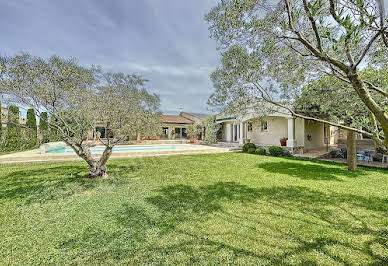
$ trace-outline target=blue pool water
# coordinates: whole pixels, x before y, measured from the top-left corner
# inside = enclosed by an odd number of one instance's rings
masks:
[[[115,147],[113,148],[113,152],[117,152],[136,151],[150,151],[171,150],[179,150],[187,148],[185,146],[173,145],[167,145],[165,146],[144,146],[122,147]],[[52,147],[47,150],[46,153],[54,154],[63,153],[74,153],[74,151],[70,148],[63,146],[55,146],[57,147]],[[90,148],[92,153],[102,153],[105,149],[105,147],[92,147]]]

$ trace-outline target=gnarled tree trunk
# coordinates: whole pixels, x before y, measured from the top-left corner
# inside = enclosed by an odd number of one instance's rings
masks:
[[[107,174],[107,169],[106,164],[112,153],[112,151],[113,147],[107,146],[104,151],[102,155],[98,161],[95,161],[93,158],[94,163],[90,164],[90,169],[88,177],[91,178],[98,178],[105,177]]]
[[[113,146],[106,146],[104,151],[99,160],[97,160],[93,157],[88,144],[84,142],[80,144],[76,143],[69,138],[63,137],[65,143],[69,145],[77,154],[80,157],[88,164],[90,168],[89,171],[88,178],[99,178],[107,176],[107,169],[106,164],[112,153]]]
[[[352,172],[355,172],[357,169],[357,158],[356,147],[356,143],[355,139],[356,133],[353,131],[348,130],[347,133],[347,158],[348,170]]]

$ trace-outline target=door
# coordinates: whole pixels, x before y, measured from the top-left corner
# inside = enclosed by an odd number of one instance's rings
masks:
[[[226,124],[226,140],[227,142],[231,142],[232,141],[231,130],[232,132],[231,124]]]

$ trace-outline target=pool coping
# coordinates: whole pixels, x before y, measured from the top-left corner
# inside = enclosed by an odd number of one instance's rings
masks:
[[[177,145],[183,145],[187,146],[187,149],[171,149],[161,150],[129,151],[125,151],[115,152],[111,154],[111,159],[117,159],[134,158],[158,156],[199,154],[220,153],[232,152],[227,148],[213,147],[205,145],[191,144],[174,144]],[[40,148],[35,150],[8,154],[0,156],[0,164],[29,163],[55,162],[83,160],[82,158],[73,153],[49,153],[41,154]],[[137,146],[157,146],[154,144],[155,145],[119,145],[122,146],[128,146],[132,147]],[[94,158],[98,158],[101,156],[102,152],[92,154]],[[158,146],[165,146],[163,144],[158,144]],[[171,144],[164,144],[167,146],[171,146]]]

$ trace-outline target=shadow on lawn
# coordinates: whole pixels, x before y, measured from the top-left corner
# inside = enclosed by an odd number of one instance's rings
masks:
[[[0,200],[21,199],[26,204],[38,202],[44,202],[50,200],[67,197],[79,193],[91,190],[103,183],[118,183],[125,182],[125,179],[113,178],[118,176],[123,173],[127,175],[140,169],[140,166],[129,165],[125,165],[114,163],[108,166],[108,172],[112,178],[92,180],[84,177],[88,174],[88,167],[84,165],[67,164],[59,166],[52,165],[46,166],[42,164],[28,166],[27,170],[17,170],[4,175],[0,175]]]
[[[358,177],[364,175],[367,170],[363,168],[359,168],[357,172],[353,173],[348,171],[343,165],[333,165],[332,163],[320,162],[315,162],[290,158],[284,161],[270,162],[261,163],[256,166],[268,172],[287,175],[307,180],[325,180],[342,181],[339,177],[346,177],[351,178]]]
[[[265,214],[275,219],[287,219],[293,223],[308,224],[319,227],[324,223],[333,230],[338,230],[351,235],[368,235],[371,239],[361,247],[329,237],[320,237],[307,241],[294,233],[284,232],[284,236],[290,237],[299,243],[297,247],[285,249],[283,254],[278,256],[274,255],[269,256],[238,247],[234,247],[221,241],[212,241],[207,237],[181,232],[195,239],[190,243],[185,243],[187,251],[191,248],[186,245],[193,245],[199,241],[205,246],[210,245],[217,249],[226,249],[233,252],[237,256],[241,255],[264,259],[275,264],[282,264],[286,258],[300,254],[314,251],[321,252],[333,260],[342,263],[350,263],[328,252],[327,247],[333,245],[344,246],[356,252],[361,252],[371,257],[378,263],[387,262],[388,258],[374,253],[371,248],[375,243],[388,249],[386,241],[388,231],[369,227],[366,221],[354,214],[358,211],[367,211],[383,218],[388,208],[388,200],[374,197],[365,197],[349,194],[343,194],[332,192],[324,193],[300,186],[288,187],[252,188],[232,182],[219,182],[212,185],[197,187],[182,185],[169,186],[161,189],[158,195],[148,198],[148,202],[154,205],[161,211],[163,219],[161,223],[164,228],[175,228],[180,222],[191,221],[201,221],[206,220],[207,215],[213,213],[222,213],[226,223],[233,221],[243,226],[246,220],[252,219],[251,223],[268,228],[273,232],[278,232],[282,230],[271,223],[260,219],[256,219],[255,215],[248,214],[240,217],[223,209],[223,204],[233,202],[240,202],[246,204],[252,204],[258,215],[263,211],[260,207],[261,203],[271,204],[276,209],[285,211],[287,215],[269,211]],[[160,247],[158,251],[167,253],[178,252],[183,248],[180,243],[172,248],[166,247]],[[332,209],[346,213],[349,219],[343,221]],[[294,213],[301,213],[303,218],[295,218]],[[362,224],[356,228],[353,223]],[[236,231],[236,238],[241,237]]]
[[[157,191],[156,195],[146,198],[153,208],[143,207],[127,203],[123,204],[121,209],[112,215],[118,224],[116,233],[108,236],[100,232],[96,239],[95,232],[84,232],[92,238],[78,239],[77,243],[84,246],[97,240],[106,248],[98,257],[130,261],[137,263],[167,262],[186,255],[189,263],[203,263],[216,260],[220,263],[226,263],[221,259],[224,254],[229,254],[232,261],[244,260],[257,263],[280,264],[289,263],[288,259],[299,259],[300,263],[319,264],[316,260],[303,258],[305,254],[316,253],[323,254],[328,261],[344,264],[352,264],[346,258],[336,251],[338,247],[343,248],[355,256],[360,253],[367,256],[377,264],[388,263],[388,256],[376,251],[376,247],[384,250],[388,250],[387,239],[388,232],[384,227],[377,228],[375,223],[371,227],[368,218],[385,220],[388,206],[388,200],[375,197],[364,197],[356,195],[331,192],[325,193],[300,186],[288,187],[253,188],[233,182],[220,182],[210,185],[197,187],[184,185],[167,186]],[[292,246],[283,245],[281,241],[277,244],[265,243],[265,239],[261,239],[260,229],[266,229],[269,235],[281,234],[281,238],[292,240]],[[217,223],[223,224],[218,231],[200,229],[200,225],[210,219],[219,219]],[[242,205],[249,206],[249,211],[242,213],[233,209],[230,204]],[[280,221],[287,221],[295,230],[279,225]],[[265,248],[249,248],[262,241]],[[330,233],[323,233],[327,229],[331,232],[337,232],[342,238],[336,237]],[[271,246],[277,249],[276,253],[267,253]],[[360,238],[364,239],[362,243],[353,242],[353,238]],[[309,225],[311,228],[299,230],[294,228],[304,228]],[[183,223],[193,229],[184,229]],[[68,242],[64,245],[69,249]],[[155,215],[155,206],[158,211]]]

